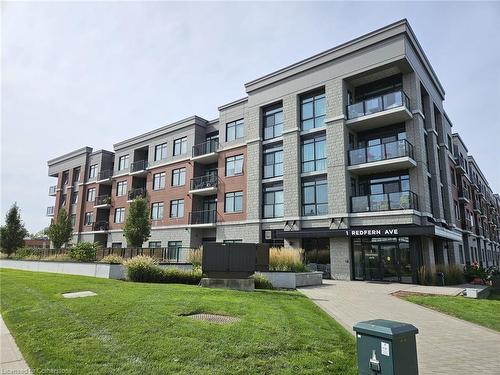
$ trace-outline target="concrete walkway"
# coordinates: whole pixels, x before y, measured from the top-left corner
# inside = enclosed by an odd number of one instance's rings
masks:
[[[31,374],[31,372],[11,334],[0,315],[0,374]]]
[[[461,375],[480,374],[500,374],[500,333],[435,311],[400,299],[389,294],[401,290],[413,292],[453,295],[459,294],[462,288],[434,287],[427,287],[412,285],[328,280],[324,280],[324,285],[298,289],[334,318],[350,332],[354,334],[352,327],[359,321],[375,319],[386,319],[409,323],[415,325],[419,330],[417,337],[417,344],[419,367],[419,374]]]

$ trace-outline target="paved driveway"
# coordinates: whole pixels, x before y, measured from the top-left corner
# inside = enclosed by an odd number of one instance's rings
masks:
[[[352,327],[359,321],[375,319],[386,319],[409,323],[415,325],[419,330],[417,337],[417,344],[419,367],[419,374],[488,375],[500,375],[500,333],[435,311],[400,299],[389,294],[401,290],[425,292],[425,287],[391,284],[348,281],[324,280],[324,285],[299,289],[353,334]],[[458,290],[454,288],[436,288],[443,294],[455,295]]]

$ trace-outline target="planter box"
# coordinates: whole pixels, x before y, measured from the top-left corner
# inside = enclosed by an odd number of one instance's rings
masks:
[[[477,299],[481,299],[486,298],[489,296],[491,287],[485,286],[479,286],[475,287],[470,287],[466,288],[465,293],[465,297]]]
[[[23,270],[37,272],[45,272],[66,274],[97,277],[99,278],[120,279],[125,279],[125,271],[123,266],[119,264],[95,263],[69,262],[40,261],[24,260],[18,260],[0,259],[0,268],[5,268]]]
[[[299,273],[289,272],[255,272],[256,275],[260,275],[264,277],[270,281],[274,288],[278,288],[295,289],[301,287],[308,286],[321,285],[323,277],[323,272],[314,271],[312,272],[303,272]]]

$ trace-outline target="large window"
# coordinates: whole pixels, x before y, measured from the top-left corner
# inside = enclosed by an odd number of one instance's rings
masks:
[[[127,188],[127,181],[119,181],[118,183],[117,181],[116,192],[116,196],[123,196],[126,194]]]
[[[302,182],[302,213],[304,216],[323,215],[328,214],[328,202],[327,181],[325,177],[310,180],[306,180]]]
[[[96,198],[96,188],[89,188],[87,191],[86,201],[89,202],[94,202]]]
[[[80,178],[80,167],[76,167],[78,168],[74,168],[73,171],[72,177],[73,185],[76,185],[78,182]]]
[[[149,241],[149,248],[161,248],[161,241]]]
[[[174,146],[173,155],[175,156],[188,153],[187,152],[187,137],[182,137],[184,138],[181,138],[174,140]]]
[[[263,178],[269,178],[281,176],[283,175],[283,152],[282,145],[274,146],[270,148],[264,150],[263,161],[264,166],[263,167]]]
[[[170,212],[170,217],[173,218],[179,218],[184,216],[184,201],[185,200],[182,199],[178,200],[173,200],[171,201]]]
[[[235,156],[227,157],[225,163],[225,171],[226,171],[225,175],[228,176],[232,176],[239,175],[243,173],[243,155],[237,155]]]
[[[67,195],[66,194],[62,194],[61,197],[60,202],[60,206],[65,206],[66,204]]]
[[[326,143],[326,139],[324,135],[308,139],[302,141],[301,153],[302,165],[302,172],[322,171],[326,169],[326,154],[325,149]]]
[[[151,212],[151,219],[154,220],[159,220],[163,219],[164,202],[157,202],[156,203],[152,203]]]
[[[76,204],[78,199],[78,192],[76,191],[74,192],[72,192],[71,197],[71,204]]]
[[[324,125],[325,115],[325,95],[322,91],[320,92],[316,92],[304,95],[301,98],[301,127],[302,131],[325,126]]]
[[[232,141],[236,139],[241,138],[244,136],[244,124],[243,119],[239,119],[241,120],[234,121],[226,124],[226,140],[227,142]]]
[[[243,194],[240,190],[239,192],[234,192],[226,193],[225,196],[225,212],[228,213],[242,212],[243,210]]]
[[[174,169],[172,172],[172,186],[181,186],[185,185],[186,169],[187,168],[181,168],[177,169]]]
[[[263,218],[270,218],[283,217],[284,213],[283,184],[267,186],[263,188]]]
[[[165,188],[165,172],[161,172],[153,175],[153,190],[157,190]]]
[[[86,212],[84,216],[84,224],[85,226],[89,226],[92,225],[93,221],[93,212]]]
[[[278,106],[274,106],[264,109],[263,114],[264,136],[264,140],[275,138],[281,136],[283,131],[283,113],[282,106],[280,103]]]
[[[129,168],[129,156],[128,154],[119,157],[118,169],[119,171],[122,170]]]
[[[123,223],[125,220],[125,208],[117,208],[115,209],[114,218],[114,222],[117,223]]]
[[[167,143],[162,143],[164,144],[156,145],[155,148],[155,161],[157,161],[162,160],[167,158]]]
[[[68,184],[69,175],[69,171],[64,171],[62,174],[62,185],[64,186]]]
[[[90,179],[98,177],[97,176],[97,169],[98,165],[96,164],[92,165],[89,168],[88,178]]]

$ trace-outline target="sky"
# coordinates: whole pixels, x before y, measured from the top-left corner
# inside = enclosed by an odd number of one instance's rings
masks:
[[[13,202],[17,201],[27,228],[34,233],[50,224],[44,210],[55,202],[48,194],[48,187],[56,183],[47,174],[47,160],[84,146],[111,150],[114,143],[195,114],[210,120],[218,116],[217,107],[245,96],[244,83],[403,18],[408,19],[446,92],[445,108],[453,124],[453,131],[459,132],[495,192],[500,192],[500,32],[500,2],[479,3],[451,2],[317,2],[237,2],[1,2],[1,129],[0,222],[4,222],[6,212]]]

